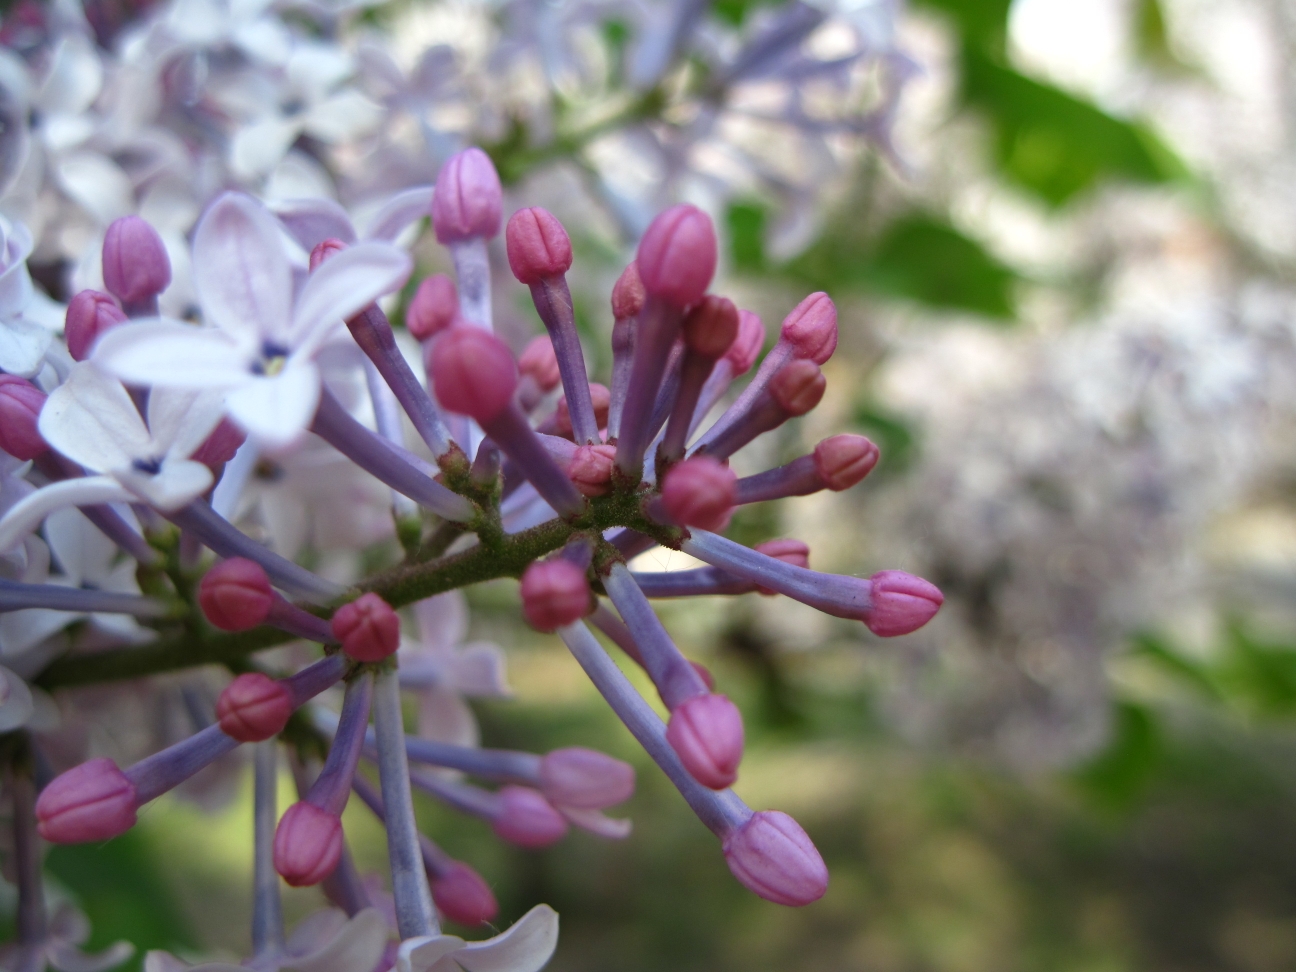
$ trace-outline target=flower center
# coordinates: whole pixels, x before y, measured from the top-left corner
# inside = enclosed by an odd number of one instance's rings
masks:
[[[267,341],[263,343],[261,359],[253,363],[251,369],[254,374],[269,377],[277,376],[284,368],[288,354],[288,349],[272,342]]]
[[[161,458],[138,458],[133,460],[131,464],[133,469],[139,472],[151,475],[157,475],[160,471],[162,463]]]

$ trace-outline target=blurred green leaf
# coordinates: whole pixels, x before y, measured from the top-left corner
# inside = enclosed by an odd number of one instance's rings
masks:
[[[1160,636],[1149,633],[1136,635],[1131,653],[1151,661],[1164,671],[1175,676],[1209,698],[1216,700],[1222,699],[1222,694],[1214,673],[1209,666],[1188,658],[1176,650]]]
[[[757,200],[739,200],[731,203],[726,211],[726,224],[729,234],[731,257],[734,267],[742,271],[758,271],[764,269],[766,262],[764,243],[767,219],[767,208]]]
[[[1289,644],[1265,643],[1251,636],[1239,622],[1229,625],[1226,651],[1219,664],[1219,678],[1228,693],[1256,715],[1272,718],[1285,718],[1296,715],[1296,648]]]
[[[713,14],[719,19],[735,27],[741,26],[748,16],[757,8],[763,6],[776,6],[788,0],[713,0],[711,7]]]
[[[873,440],[880,450],[880,459],[877,467],[871,475],[874,478],[899,472],[906,468],[913,458],[916,441],[915,432],[904,418],[886,410],[881,406],[869,400],[862,400],[856,403],[852,415],[852,427]]]
[[[957,29],[966,42],[973,43],[989,51],[1002,51],[1007,32],[1007,26],[1012,0],[917,0],[916,5],[939,11],[951,17]]]
[[[1102,806],[1112,810],[1127,810],[1145,790],[1162,755],[1164,746],[1161,732],[1151,711],[1144,707],[1127,701],[1117,701],[1113,708],[1112,736],[1107,747],[1087,763],[1074,772],[1073,778],[1085,793]]]

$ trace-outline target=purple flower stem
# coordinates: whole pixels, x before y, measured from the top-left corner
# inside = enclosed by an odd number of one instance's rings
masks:
[[[564,275],[559,274],[530,285],[533,302],[549,335],[555,352],[572,424],[574,440],[578,443],[594,443],[600,441],[599,433],[589,388],[589,381],[574,318],[572,298]]]
[[[808,495],[826,488],[812,455],[805,455],[777,468],[739,479],[737,483],[736,506],[788,497]]]
[[[791,344],[780,338],[773,349],[766,355],[755,375],[737,398],[698,442],[695,449],[708,444],[725,432],[737,421],[743,418],[754,406],[758,397],[766,388],[778,370],[792,359],[794,353]]]
[[[168,519],[183,529],[190,531],[219,556],[227,558],[243,557],[258,563],[266,572],[273,584],[294,596],[317,602],[331,601],[344,593],[344,588],[320,577],[279,555],[248,537],[212,509],[205,501],[196,500],[168,515]]]
[[[338,682],[345,674],[351,663],[347,657],[338,652],[317,661],[291,676],[281,680],[281,684],[288,690],[294,709],[298,707]]]
[[[311,428],[337,450],[390,487],[447,519],[465,522],[473,518],[473,508],[464,498],[454,493],[412,463],[407,453],[354,420],[330,392],[323,390],[318,411]]]
[[[669,572],[635,572],[631,575],[644,594],[650,598],[671,598],[713,595],[740,595],[756,590],[756,584],[713,567]]]
[[[254,745],[254,890],[252,924],[252,938],[254,957],[283,955],[285,945],[282,909],[278,876],[273,863],[273,842],[277,818],[276,800],[278,777],[278,741],[270,739]]]
[[[78,507],[95,527],[142,565],[153,566],[161,562],[161,554],[112,507],[106,504]],[[35,460],[34,464],[38,470],[52,480],[57,481],[84,476],[85,472],[80,466],[51,451]]]
[[[488,331],[494,330],[491,302],[491,269],[485,238],[474,237],[449,244],[455,266],[461,313],[465,320]]]
[[[376,676],[375,699],[375,723],[382,801],[386,811],[387,840],[398,929],[402,939],[438,934],[440,930],[423,862],[418,830],[414,815],[401,707],[399,680],[395,666],[385,666]]]
[[[264,623],[288,632],[300,638],[324,644],[336,643],[329,622],[300,608],[276,594],[269,613]]]
[[[402,445],[403,433],[400,415],[400,405],[394,393],[372,361],[366,361],[364,372],[379,435],[394,445]],[[417,504],[396,490],[391,490],[392,509],[394,518],[398,521],[419,517]]]
[[[626,318],[616,318],[611,337],[613,356],[610,392],[610,402],[608,422],[608,436],[611,441],[618,440],[625,399],[633,364],[637,326],[637,316],[633,316]]]
[[[495,820],[499,813],[499,797],[493,792],[437,775],[411,770],[408,777],[414,786],[438,799],[459,812],[489,821]]]
[[[786,563],[712,533],[694,529],[680,547],[683,551],[716,567],[792,598],[833,616],[864,621],[871,609],[872,583],[867,579],[820,572]]]
[[[707,694],[709,690],[695,669],[680,652],[666,631],[628,569],[622,563],[616,563],[603,581],[605,589],[633,636],[643,659],[643,665],[660,694],[668,709],[673,710],[689,698]]]
[[[16,918],[17,942],[21,945],[38,946],[44,943],[48,928],[44,897],[40,850],[37,838],[35,810],[36,790],[32,779],[21,767],[11,766],[7,774],[7,788],[12,796],[13,860],[18,889],[18,904]],[[44,970],[43,953],[36,968]]]
[[[452,858],[429,838],[420,832],[418,836],[423,863],[428,875],[434,878],[444,875],[454,863]],[[362,775],[358,773],[353,781],[353,790],[385,826],[386,817],[384,805],[379,791]]]
[[[406,737],[405,744],[409,760],[429,765],[460,770],[476,777],[497,782],[514,782],[539,787],[541,757],[531,753],[520,751],[484,749],[465,747],[414,737]]]
[[[341,816],[351,789],[351,782],[360,757],[374,694],[374,677],[372,671],[362,669],[349,680],[346,687],[339,723],[323,768],[311,786],[305,800],[334,815]]]
[[[577,516],[585,508],[585,501],[567,476],[550,454],[537,433],[532,429],[516,403],[511,403],[483,427],[486,433],[522,472],[540,494],[561,517]]]
[[[40,608],[81,613],[100,613],[125,614],[145,618],[166,616],[170,610],[166,604],[158,599],[121,593],[74,588],[51,584],[30,584],[0,579],[0,613],[31,608]]]
[[[722,839],[751,818],[752,812],[731,790],[714,791],[697,782],[688,772],[666,739],[665,725],[644,699],[640,696],[583,623],[579,621],[559,629],[558,633],[596,687],[631,733],[672,782],[704,825]]]
[[[678,388],[674,399],[664,435],[657,451],[658,462],[675,462],[683,457],[688,436],[703,388],[715,365],[714,360],[686,351],[679,373]]]
[[[655,431],[651,426],[652,413],[674,342],[680,330],[682,316],[679,311],[657,297],[649,296],[639,319],[633,363],[621,419],[615,464],[623,476],[636,482],[641,478],[645,450]]]
[[[342,855],[338,866],[331,875],[323,881],[321,887],[329,901],[345,912],[349,917],[353,917],[364,909],[373,906],[348,845],[344,841]]]
[[[721,358],[714,366],[709,376],[704,384],[690,422],[688,436],[691,437],[717,403],[721,400],[734,380],[733,365],[727,358]]]
[[[740,414],[718,435],[712,435],[710,430],[690,450],[691,455],[704,454],[720,460],[726,459],[757,437],[778,427],[790,416],[768,392],[762,391],[752,402],[750,407]]]
[[[657,436],[670,415],[680,387],[681,371],[685,355],[684,346],[681,342],[676,341],[672,346],[659,390],[654,402],[648,425],[648,434],[650,439]]]
[[[627,562],[658,545],[657,542],[646,535],[632,529],[626,528],[610,537],[609,541],[622,555]]]
[[[416,430],[435,456],[439,458],[449,450],[450,440],[447,428],[438,408],[417,378],[397,346],[391,326],[385,314],[374,303],[347,322],[347,326],[355,340],[381,375],[410,419]]]

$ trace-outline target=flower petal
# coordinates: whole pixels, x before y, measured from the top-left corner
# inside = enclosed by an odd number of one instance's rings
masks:
[[[230,150],[230,166],[234,173],[244,179],[265,175],[281,161],[302,130],[301,122],[296,119],[286,119],[275,115],[254,122],[240,128],[233,137]]]
[[[317,410],[320,392],[320,374],[315,365],[309,362],[296,362],[289,358],[289,363],[278,376],[258,378],[228,393],[226,400],[226,410],[233,420],[265,447],[272,449],[282,448],[297,440],[307,429]]]
[[[294,972],[351,972],[373,969],[384,952],[388,936],[388,928],[380,912],[374,908],[366,908],[352,917],[338,933],[317,950],[287,962],[280,968]]]
[[[446,956],[456,953],[465,945],[464,940],[455,936],[445,935],[438,935],[408,939],[401,943],[397,955],[396,969],[400,972],[428,972]]]
[[[130,213],[134,207],[134,192],[129,178],[119,165],[98,152],[80,151],[59,158],[54,168],[56,179],[68,196],[83,207],[100,223],[106,225],[115,219]]]
[[[547,905],[541,904],[531,909],[503,934],[484,941],[469,943],[454,955],[454,960],[468,972],[538,972],[546,964],[556,948],[559,922],[557,913]]]
[[[558,806],[558,810],[571,824],[602,837],[615,840],[625,839],[632,832],[633,824],[630,819],[608,817],[600,810]]]
[[[142,473],[129,468],[113,472],[121,483],[152,506],[164,512],[171,512],[180,508],[206,491],[213,481],[213,475],[208,467],[200,463],[187,460],[171,460],[163,462],[160,473],[154,474]]]
[[[468,630],[468,612],[466,600],[461,590],[452,590],[427,598],[416,603],[413,607],[422,646],[434,652],[444,652],[462,641]]]
[[[307,351],[317,346],[332,328],[361,310],[380,297],[399,289],[409,276],[412,266],[409,255],[387,243],[365,242],[345,250],[326,261],[309,277],[298,298],[293,315],[290,346]]]
[[[198,449],[220,422],[224,412],[224,394],[217,391],[196,392],[163,387],[155,389],[150,394],[148,406],[149,426],[154,454],[185,460]]]
[[[134,946],[124,941],[118,941],[103,951],[94,955],[81,952],[78,948],[57,939],[47,944],[47,955],[50,965],[59,972],[104,972],[119,965],[132,955],[135,950]]]
[[[331,200],[322,198],[289,199],[272,207],[275,214],[298,244],[309,253],[316,245],[326,239],[333,238],[348,244],[356,242],[356,234],[346,210],[339,204]]]
[[[227,333],[259,345],[264,338],[284,338],[292,307],[292,275],[278,224],[263,206],[245,194],[226,192],[210,206],[196,227],[193,250],[194,282],[206,319]]]
[[[45,536],[55,558],[70,584],[78,587],[88,580],[98,587],[103,587],[102,582],[111,575],[117,552],[116,544],[95,528],[85,516],[73,507],[51,513],[46,522]]]
[[[23,680],[18,675],[7,668],[0,666],[0,732],[7,732],[26,724],[33,713],[34,707],[31,691]]]
[[[45,353],[51,342],[51,333],[38,325],[20,318],[16,318],[0,324],[0,371],[24,377],[33,377],[43,365]]]
[[[227,388],[249,380],[251,360],[257,349],[253,341],[236,342],[233,336],[213,328],[198,327],[173,321],[156,320],[111,329],[96,343],[92,355],[94,364],[127,382],[146,385],[186,388]]]
[[[465,747],[477,747],[480,743],[480,734],[475,716],[465,702],[455,693],[436,685],[418,692],[418,734],[423,738]]]
[[[374,214],[364,234],[366,239],[393,242],[409,226],[416,221],[430,215],[434,186],[418,186],[395,194]]]
[[[106,476],[93,476],[71,479],[49,485],[37,490],[12,507],[0,520],[0,551],[7,551],[27,534],[35,530],[49,513],[70,506],[82,506],[123,501],[134,501],[136,497],[113,478]]]
[[[120,381],[90,363],[82,362],[73,367],[66,382],[50,394],[39,416],[38,428],[43,438],[55,449],[70,459],[96,472],[103,472],[129,465],[131,460],[147,456],[150,440],[148,432],[133,402]]]

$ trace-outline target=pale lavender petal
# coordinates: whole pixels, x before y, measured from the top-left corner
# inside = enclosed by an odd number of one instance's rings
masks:
[[[239,193],[224,193],[206,210],[195,231],[193,254],[194,283],[207,320],[224,331],[259,344],[262,338],[285,340],[292,308],[292,275],[278,224],[265,208],[250,197]]]
[[[310,276],[297,301],[292,321],[289,346],[307,351],[318,345],[331,329],[379,298],[400,288],[411,273],[412,262],[405,252],[387,243],[368,242],[346,249],[325,262]]]
[[[317,409],[320,392],[320,374],[314,363],[289,360],[288,365],[276,376],[256,379],[228,393],[226,401],[226,409],[231,418],[261,444],[271,449],[283,447],[295,441],[305,432]]]
[[[530,910],[503,934],[480,942],[470,942],[453,955],[454,960],[468,972],[539,972],[552,956],[557,944],[559,922],[557,913],[547,905],[541,904]]]
[[[92,357],[94,364],[124,381],[139,385],[191,388],[223,388],[235,386],[250,379],[250,364],[260,348],[247,332],[237,336],[211,328],[203,328],[171,321],[146,321],[110,330],[97,342]]]
[[[132,459],[147,455],[150,436],[132,400],[120,382],[91,364],[82,362],[73,368],[66,382],[50,395],[40,414],[38,425],[41,435],[54,449],[81,465],[99,473],[128,465]]]
[[[364,234],[367,239],[393,242],[405,229],[416,221],[429,215],[434,190],[434,186],[417,186],[394,195],[374,214]]]

